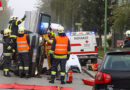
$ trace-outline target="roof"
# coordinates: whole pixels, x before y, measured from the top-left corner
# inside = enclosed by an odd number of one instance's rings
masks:
[[[109,53],[113,53],[126,52],[130,52],[130,48],[114,48],[116,49],[112,49],[107,52],[107,54]]]

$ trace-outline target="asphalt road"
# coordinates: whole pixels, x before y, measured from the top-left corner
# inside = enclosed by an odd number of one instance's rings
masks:
[[[24,78],[20,78],[17,76],[16,76],[12,73],[11,72],[11,77],[5,77],[4,78],[3,73],[4,72],[0,71],[0,84],[3,83],[16,83],[14,82],[21,84],[32,85],[36,85],[51,86],[55,86],[68,87],[72,87],[73,89],[74,90],[92,90],[92,87],[87,85],[84,85],[84,83],[82,81],[83,78],[92,78],[90,76],[83,72],[81,73],[73,73],[73,83],[72,84],[68,84],[62,85],[61,86],[60,81],[56,80],[55,83],[56,84],[52,84],[48,83],[47,77],[50,77],[47,75],[42,75],[42,78],[35,78],[33,77],[28,79]],[[0,55],[2,52],[2,46],[0,43]],[[45,63],[44,66],[47,66],[47,63],[45,59]]]
[[[72,87],[73,89],[74,90],[92,90],[92,87],[87,85],[84,85],[81,79],[84,78],[91,78],[89,76],[84,73],[74,73],[73,75],[74,79],[73,77],[73,83],[72,84],[68,84],[62,85],[61,86],[60,81],[56,80],[55,83],[56,84],[52,84],[48,83],[47,77],[49,76],[45,75],[42,75],[42,78],[30,78],[28,79],[24,78],[20,78],[16,76],[14,76],[11,72],[12,77],[4,77],[2,73],[2,71],[0,71],[0,83],[14,83],[15,82],[20,84],[35,85],[51,86],[57,86],[68,87]]]

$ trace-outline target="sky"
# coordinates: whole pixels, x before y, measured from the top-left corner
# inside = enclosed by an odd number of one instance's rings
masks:
[[[16,16],[20,19],[24,16],[25,12],[25,11],[29,11],[36,10],[36,5],[38,0],[9,0],[8,6],[10,6],[13,10],[13,16]]]

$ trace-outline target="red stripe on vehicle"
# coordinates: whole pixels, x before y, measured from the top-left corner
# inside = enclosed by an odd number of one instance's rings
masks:
[[[71,46],[81,46],[81,44],[71,44]]]
[[[94,53],[98,53],[94,51],[89,51],[87,52],[71,52],[71,54],[83,54]]]

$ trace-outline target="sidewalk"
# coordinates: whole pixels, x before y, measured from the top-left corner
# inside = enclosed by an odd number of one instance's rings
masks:
[[[98,71],[94,71],[88,70],[86,66],[84,66],[83,65],[82,70],[86,73],[91,77],[94,79],[97,72]],[[98,64],[101,64],[103,59],[103,57],[98,57]]]

